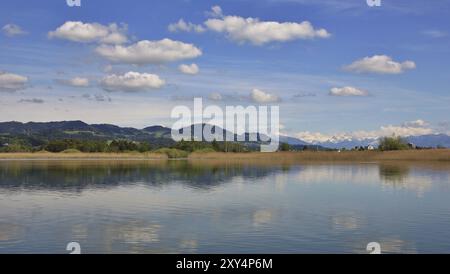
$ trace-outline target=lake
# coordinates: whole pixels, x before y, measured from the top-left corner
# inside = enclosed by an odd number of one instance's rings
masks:
[[[0,253],[68,253],[65,246],[70,242],[79,242],[82,253],[368,253],[365,248],[369,242],[379,242],[383,253],[450,253],[450,164],[438,163],[286,163],[215,161],[69,161],[0,161]]]

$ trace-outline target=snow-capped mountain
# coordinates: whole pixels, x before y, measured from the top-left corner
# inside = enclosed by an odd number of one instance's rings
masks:
[[[376,147],[378,144],[378,138],[372,138],[358,139],[350,137],[346,138],[340,137],[333,137],[325,141],[311,142],[309,143],[312,144],[319,145],[324,147],[336,149],[344,148],[348,149],[353,148],[357,146],[365,146],[372,145]],[[431,134],[427,135],[415,136],[404,137],[407,141],[417,146],[422,147],[445,147],[450,148],[450,136],[445,134]]]

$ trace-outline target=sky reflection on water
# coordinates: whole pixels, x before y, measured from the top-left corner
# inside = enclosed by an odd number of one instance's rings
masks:
[[[0,253],[67,253],[64,246],[71,241],[80,242],[83,253],[308,253],[368,253],[365,249],[368,242],[380,242],[384,253],[422,253],[439,252],[450,253],[450,190],[450,164],[423,165],[414,163],[362,164],[286,164],[172,161],[168,162],[156,162],[2,161],[0,167]]]

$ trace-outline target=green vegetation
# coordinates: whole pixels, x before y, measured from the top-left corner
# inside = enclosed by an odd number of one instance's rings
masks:
[[[0,140],[0,153],[22,153],[44,151],[54,153],[143,153],[152,152],[165,154],[170,158],[184,158],[193,152],[203,153],[220,152],[244,152],[255,151],[260,148],[258,146],[250,147],[244,144],[229,142],[219,142],[215,141],[211,142],[187,141],[174,142],[172,145],[162,146],[158,144],[153,145],[148,142],[143,141],[141,142],[122,139],[109,141],[101,140],[69,139],[60,139],[37,143],[33,145],[22,139],[16,139]]]
[[[162,148],[155,151],[153,152],[158,153],[166,154],[169,158],[187,158],[189,154],[187,151],[171,148]]]
[[[61,152],[62,153],[68,153],[66,154],[73,153],[82,153],[82,152],[76,149],[68,149]]]
[[[212,148],[201,148],[203,149],[198,149],[193,151],[193,152],[200,153],[212,153],[217,152]]]
[[[0,137],[0,153],[32,153],[41,151],[45,152],[67,154],[81,154],[85,153],[96,154],[128,154],[139,154],[146,155],[152,152],[157,153],[157,157],[161,157],[161,154],[167,155],[168,158],[186,158],[193,154],[201,155],[195,157],[203,157],[224,153],[232,152],[241,158],[250,153],[253,158],[256,154],[251,152],[259,151],[259,144],[247,142],[231,142],[215,141],[210,142],[200,141],[187,141],[183,140],[169,144],[162,144],[154,142],[144,141],[134,141],[126,139],[121,139],[105,140],[68,138],[64,139],[52,139],[47,141],[39,138],[25,138],[6,136],[4,135]],[[413,150],[419,150],[424,149],[408,143],[400,137],[383,137],[379,143],[379,151]],[[280,153],[298,151],[318,153],[324,149],[318,146],[298,146],[281,143],[279,149]],[[356,147],[351,151],[357,151],[362,153],[373,148],[365,147]],[[339,159],[350,154],[346,154],[344,148],[340,153]],[[358,157],[364,154],[351,154],[352,157]],[[335,158],[334,154],[319,154],[323,156],[331,155]],[[374,150],[368,154],[364,157],[374,154]],[[329,152],[336,152],[330,149]],[[304,153],[303,156],[308,155]]]
[[[279,150],[282,151],[290,151],[291,149],[290,145],[286,143],[281,143]]]
[[[253,149],[240,143],[228,142],[219,142],[215,140],[211,142],[189,141],[182,140],[176,143],[173,148],[190,152],[204,151],[207,150],[218,152],[249,152]],[[255,147],[253,150],[259,149],[259,147]]]
[[[33,148],[28,144],[20,140],[12,140],[11,143],[7,143],[7,146],[1,146],[0,148],[0,152],[8,152],[6,153],[13,152],[32,152],[33,150]]]
[[[396,137],[395,136],[391,137],[386,137],[382,138],[379,142],[379,150],[384,151],[385,151],[406,150],[410,148],[408,144],[405,140],[400,137]]]
[[[104,139],[106,135],[101,138],[94,136],[84,136],[85,131],[79,130],[65,130],[60,133],[55,131],[53,135],[45,133],[37,133],[32,135],[21,133],[17,133],[13,135],[7,134],[0,135],[0,153],[22,153],[44,151],[55,153],[68,153],[72,152],[93,153],[119,153],[138,152],[143,153],[156,151],[160,149],[174,149],[169,155],[177,155],[173,151],[177,150],[189,153],[196,152],[204,153],[211,152],[246,152],[259,150],[259,145],[255,143],[219,142],[214,140],[213,142],[197,141],[185,141],[175,142],[170,139],[162,141],[157,139],[153,139],[138,132],[131,139],[126,137],[118,138]],[[156,129],[150,129],[158,133]],[[140,140],[141,137],[146,140]],[[68,134],[73,136],[62,135]]]
[[[105,141],[91,141],[85,140],[66,139],[62,140],[57,140],[51,141],[46,144],[42,148],[43,150],[51,152],[62,152],[70,150],[74,150],[82,152],[111,152],[115,153],[124,152],[136,151],[141,152],[146,152],[151,151],[151,147],[149,143],[144,143],[135,142],[124,140],[115,140],[111,142]]]

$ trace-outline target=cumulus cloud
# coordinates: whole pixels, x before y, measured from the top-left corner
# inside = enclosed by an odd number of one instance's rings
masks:
[[[74,87],[89,87],[89,79],[80,77],[76,77],[74,78],[65,80],[62,79],[58,79],[57,81],[58,83]]]
[[[198,25],[188,22],[186,22],[182,19],[181,19],[176,23],[170,24],[168,27],[169,31],[172,32],[184,31],[185,32],[192,32],[201,33],[205,31],[206,30],[202,25]]]
[[[403,125],[404,127],[421,128],[429,126],[429,123],[423,120],[419,119],[418,120],[405,122]]]
[[[11,73],[3,72],[0,71],[0,91],[5,91],[10,92],[25,89],[28,82],[28,78],[27,77]]]
[[[110,24],[106,26],[98,23],[85,23],[78,21],[67,21],[62,25],[55,30],[48,33],[48,38],[56,38],[68,40],[76,42],[87,43],[94,42],[110,44],[121,44],[125,43],[129,40],[126,35],[127,29],[127,25],[122,25],[120,26],[115,23]]]
[[[351,64],[343,67],[345,70],[358,73],[366,73],[389,74],[399,74],[404,72],[407,70],[411,70],[416,68],[416,64],[412,61],[396,62],[391,57],[384,55],[375,55],[371,57],[366,57],[362,59],[356,61]]]
[[[216,5],[212,7],[211,6],[211,11],[206,12],[207,16],[211,17],[220,18],[218,17],[223,17],[223,12],[221,7],[217,5]]]
[[[328,38],[330,34],[326,29],[315,29],[311,23],[307,21],[304,21],[300,23],[292,22],[261,21],[257,18],[245,18],[237,16],[226,16],[222,18],[208,19],[205,23],[206,27],[210,30],[215,32],[224,33],[231,39],[238,42],[249,42],[255,45],[261,45],[272,42],[284,42],[299,39]]]
[[[415,136],[426,135],[435,133],[432,128],[428,127],[428,123],[422,120],[418,120],[414,121],[406,122],[401,125],[393,125],[381,126],[378,130],[366,131],[363,130],[359,131],[347,132],[343,132],[332,134],[325,134],[318,132],[312,132],[306,131],[297,133],[296,137],[300,139],[310,143],[331,142],[335,143],[343,141],[358,140],[371,139],[375,140],[380,137],[396,135],[397,136],[404,136],[402,137]]]
[[[433,133],[433,129],[425,127],[410,126],[400,125],[402,126],[389,125],[387,126],[383,126],[379,129],[381,130],[376,131],[377,135],[381,137],[384,136],[389,136],[394,134],[400,136],[416,136],[421,135],[432,134]]]
[[[316,29],[309,21],[297,22],[262,21],[257,18],[246,18],[238,16],[224,16],[220,6],[215,6],[206,14],[211,17],[205,21],[203,25],[197,25],[185,22],[182,19],[177,23],[169,25],[169,30],[174,31],[188,31],[202,30],[196,32],[202,32],[206,30],[225,34],[232,40],[241,43],[249,42],[255,45],[261,45],[272,42],[283,42],[300,39],[328,38],[331,34],[325,29]]]
[[[25,31],[19,26],[15,24],[6,24],[6,25],[2,27],[2,31],[5,35],[10,37],[15,36],[26,34],[26,31]]]
[[[161,79],[158,75],[145,73],[132,72],[128,72],[122,75],[113,74],[102,79],[101,84],[104,90],[109,91],[120,91],[131,92],[144,91],[152,89],[158,89],[165,85],[165,81]]]
[[[96,48],[96,52],[101,56],[113,62],[120,63],[141,65],[150,64],[159,64],[187,59],[192,59],[202,55],[202,51],[193,45],[165,38],[167,39],[156,41],[143,40],[129,46],[115,45],[102,45]]]
[[[364,90],[349,86],[345,86],[347,87],[340,87],[342,88],[336,87],[332,88],[329,93],[329,95],[334,96],[368,96],[368,92]]]
[[[190,65],[184,64],[183,64],[178,67],[179,71],[185,74],[194,75],[198,74],[199,72],[199,66],[194,63]]]
[[[281,99],[277,96],[263,91],[258,89],[253,89],[250,94],[250,97],[254,102],[259,103],[270,103],[279,102],[280,100]]]

